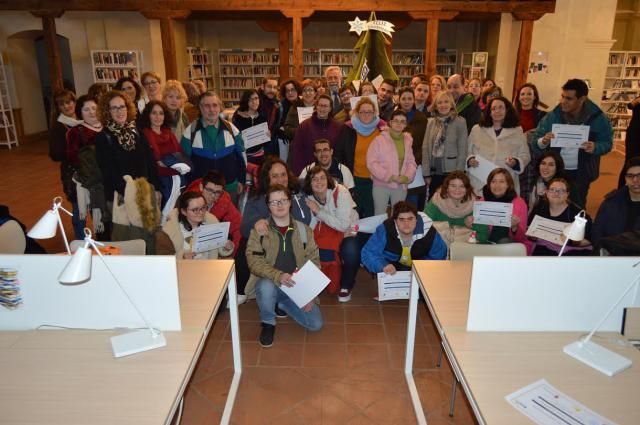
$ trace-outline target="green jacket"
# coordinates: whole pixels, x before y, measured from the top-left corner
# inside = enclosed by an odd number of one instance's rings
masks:
[[[433,221],[437,229],[442,232],[438,225],[437,227],[437,222],[447,222],[451,226],[458,226],[464,228],[466,228],[464,221],[466,217],[460,218],[451,218],[441,211],[433,202],[429,202],[426,206],[424,211]],[[479,224],[473,224],[471,230],[476,231],[476,238],[479,243],[487,243],[489,233],[488,226]],[[442,235],[444,240],[450,242],[450,238],[447,234]]]

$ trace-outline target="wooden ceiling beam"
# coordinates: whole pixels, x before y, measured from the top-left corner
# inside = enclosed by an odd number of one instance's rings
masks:
[[[140,12],[146,19],[186,19],[191,15],[192,11],[190,10],[143,10]]]

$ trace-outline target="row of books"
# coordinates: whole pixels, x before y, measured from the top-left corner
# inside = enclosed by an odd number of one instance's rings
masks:
[[[104,80],[108,81],[113,80],[117,80],[123,77],[129,77],[134,79],[139,80],[138,72],[134,69],[114,68],[96,68],[95,71],[96,80],[99,81]]]
[[[135,66],[135,54],[131,52],[121,53],[117,53],[95,52],[93,55],[94,63],[97,65],[114,65],[131,66]]]

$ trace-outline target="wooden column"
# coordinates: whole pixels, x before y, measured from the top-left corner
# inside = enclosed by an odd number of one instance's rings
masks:
[[[280,80],[284,81],[290,77],[289,62],[289,28],[283,28],[278,32],[279,38],[279,70]]]
[[[287,18],[292,18],[292,27],[293,41],[292,45],[293,53],[293,77],[300,81],[304,78],[303,53],[303,35],[302,31],[303,27],[302,18],[310,17],[314,10],[283,10],[282,12]]]
[[[519,88],[527,81],[528,71],[532,40],[533,27],[534,21],[543,16],[543,14],[537,13],[513,13],[514,18],[521,21],[521,29],[515,69],[513,88],[512,99],[516,96]]]
[[[61,60],[59,46],[57,38],[55,19],[61,17],[64,11],[60,10],[39,10],[31,12],[33,15],[42,19],[44,38],[48,64],[49,77],[52,94],[56,91],[64,88],[63,84]]]
[[[433,12],[409,12],[409,15],[416,20],[425,20],[425,26],[426,38],[425,43],[424,66],[424,73],[430,76],[436,73],[436,60],[438,41],[438,34],[439,24],[441,20],[451,20],[460,13],[456,11],[435,11]]]
[[[190,15],[191,11],[170,11],[166,12],[152,11],[143,11],[142,14],[148,19],[158,19],[160,22],[161,37],[163,56],[165,67],[165,77],[167,80],[172,79],[179,79],[175,38],[173,23],[174,19],[184,19]]]

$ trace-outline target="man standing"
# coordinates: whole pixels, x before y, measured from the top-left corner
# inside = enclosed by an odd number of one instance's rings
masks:
[[[430,86],[428,80],[420,80],[416,85],[414,89],[415,107],[417,111],[423,112],[426,116],[430,115],[427,109],[428,107],[427,101],[430,93]]]
[[[342,105],[342,109],[336,114],[334,114],[334,119],[339,122],[343,123],[350,120],[351,104],[351,99],[354,94],[354,92],[350,85],[344,85],[339,90],[339,97]]]
[[[395,105],[393,101],[393,97],[395,93],[395,81],[387,79],[385,79],[381,84],[377,92],[378,98],[379,114],[380,118],[387,122],[391,119],[391,115],[395,107]]]
[[[283,123],[282,110],[282,106],[277,97],[279,88],[277,77],[268,76],[263,78],[261,87],[258,91],[260,98],[260,104],[257,112],[266,119],[268,128],[271,135],[271,141],[263,146],[267,154],[279,155],[279,148],[277,138],[279,134],[279,128]]]
[[[190,157],[193,163],[193,174],[195,178],[203,177],[210,169],[215,169],[221,172],[226,181],[225,190],[231,195],[233,202],[237,205],[237,197],[243,190],[243,186],[246,176],[246,161],[242,137],[238,129],[229,122],[219,118],[222,108],[222,101],[214,91],[208,91],[199,96],[200,118],[192,122],[184,131],[180,143],[185,154]]]
[[[342,71],[340,67],[336,66],[331,66],[325,69],[325,78],[327,86],[329,93],[328,93],[331,98],[333,106],[333,116],[337,113],[342,109],[342,105],[340,99],[339,90],[342,85]]]
[[[534,134],[531,144],[532,150],[539,155],[544,151],[550,149],[557,150],[563,159],[567,173],[575,182],[579,198],[571,200],[583,209],[585,207],[590,184],[599,177],[600,156],[604,155],[612,149],[613,141],[613,131],[610,120],[597,105],[588,99],[588,87],[585,82],[579,79],[570,79],[562,87],[561,99],[559,104],[541,120]],[[551,147],[551,142],[554,137],[552,126],[557,123],[564,124],[589,126],[588,141],[584,142],[579,148],[559,147]]]
[[[351,171],[344,165],[333,158],[333,150],[330,141],[326,139],[319,139],[314,141],[314,156],[316,157],[316,161],[306,166],[302,171],[299,176],[302,181],[305,177],[310,169],[318,165],[327,170],[332,177],[340,184],[344,186],[349,190],[353,189],[355,185]]]
[[[448,90],[452,95],[456,103],[456,110],[459,116],[465,118],[469,135],[473,126],[479,123],[481,115],[481,110],[474,98],[473,94],[469,93],[465,93],[464,82],[464,77],[459,74],[453,74],[447,81],[447,86]]]

